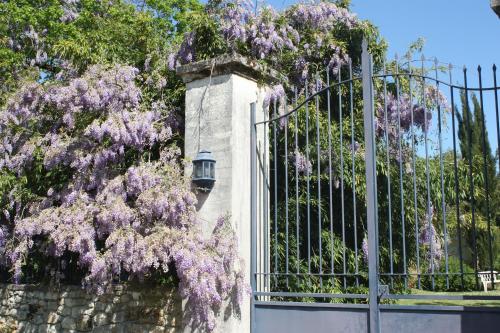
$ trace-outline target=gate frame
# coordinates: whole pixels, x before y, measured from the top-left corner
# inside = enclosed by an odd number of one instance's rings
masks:
[[[373,72],[372,57],[369,53],[366,39],[363,39],[362,46],[362,73],[363,95],[364,131],[365,141],[366,147],[365,151],[366,171],[367,197],[367,217],[368,239],[368,263],[369,285],[369,329],[371,333],[380,333],[379,291],[378,267],[377,210],[377,195],[376,172],[375,128],[374,120],[373,89]]]
[[[257,234],[258,230],[259,196],[257,192],[258,164],[257,125],[262,124],[266,126],[287,114],[271,119],[256,123],[256,103],[251,103],[250,108],[251,130],[251,212],[251,285],[252,289],[251,304],[251,332],[256,332],[261,325],[256,324],[256,313],[267,308],[280,311],[287,308],[304,311],[323,311],[328,309],[332,311],[365,312],[367,320],[365,324],[369,333],[381,333],[381,326],[395,328],[402,323],[406,324],[406,319],[402,321],[391,318],[389,314],[406,314],[416,320],[423,319],[422,315],[434,314],[439,325],[435,326],[430,325],[424,326],[430,329],[437,329],[451,320],[449,314],[454,314],[455,324],[471,328],[466,324],[475,316],[481,320],[485,320],[484,324],[488,327],[495,327],[500,324],[500,309],[488,307],[444,306],[414,305],[410,306],[398,305],[380,305],[381,299],[431,299],[464,300],[472,299],[481,300],[500,300],[500,296],[432,295],[403,295],[391,294],[387,292],[387,286],[380,285],[379,258],[377,182],[376,161],[375,114],[374,78],[386,77],[385,71],[383,76],[373,73],[373,57],[368,51],[368,41],[363,38],[361,60],[361,76],[355,79],[362,80],[363,110],[366,170],[365,174],[367,187],[366,201],[368,248],[368,294],[319,294],[311,297],[336,298],[363,298],[369,300],[368,304],[347,304],[288,302],[275,301],[271,302],[266,298],[276,296],[305,297],[313,294],[261,291],[257,289],[257,276],[258,256],[257,238],[263,236]],[[498,100],[497,93],[500,89],[496,82],[496,66],[493,66],[494,78],[494,86],[490,88],[483,88],[480,81],[480,88],[473,88],[461,87],[453,85],[450,78],[449,86],[452,90],[453,97],[453,88],[462,88],[466,91],[494,91],[498,123]],[[442,82],[437,78],[431,78],[422,73],[421,78],[433,80],[437,83]],[[446,319],[438,319],[438,315],[445,315]],[[382,326],[381,317],[385,318]],[[257,298],[265,297],[264,301]]]

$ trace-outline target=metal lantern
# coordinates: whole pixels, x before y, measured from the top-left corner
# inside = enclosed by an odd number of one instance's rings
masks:
[[[499,17],[500,19],[500,0],[491,0],[491,7],[493,10]]]
[[[213,188],[215,180],[215,164],[216,162],[212,155],[210,151],[203,150],[199,151],[196,157],[193,161],[193,183],[201,190],[206,192]]]

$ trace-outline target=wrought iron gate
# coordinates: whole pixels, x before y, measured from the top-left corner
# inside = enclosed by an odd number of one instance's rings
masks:
[[[498,239],[492,233],[500,226],[498,209],[491,206],[493,184],[499,176],[498,167],[487,146],[486,118],[496,124],[496,146],[500,147],[498,93],[495,66],[492,87],[485,89],[480,67],[478,71],[479,88],[468,87],[466,69],[463,70],[464,85],[453,84],[452,69],[433,60],[429,69],[424,58],[419,61],[417,68],[411,60],[402,65],[398,60],[374,65],[364,41],[360,66],[348,65],[335,71],[329,69],[294,89],[291,106],[286,99],[271,99],[269,119],[256,120],[256,104],[251,105],[252,261],[252,332],[390,332],[398,330],[407,332],[472,331],[478,319],[485,328],[500,325],[500,308],[395,304],[404,300],[470,300],[499,301],[500,296],[423,293],[407,293],[411,290],[452,291],[479,290],[481,281],[494,281]],[[473,98],[477,109],[473,120],[468,98]],[[473,155],[472,146],[482,146],[482,155]]]

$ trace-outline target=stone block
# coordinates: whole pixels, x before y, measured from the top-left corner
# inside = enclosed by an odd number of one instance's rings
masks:
[[[77,323],[77,329],[81,331],[88,331],[92,330],[93,326],[93,320],[91,316],[87,315],[82,315],[84,316],[81,316]]]
[[[93,323],[94,327],[104,326],[105,325],[109,324],[109,320],[108,315],[107,315],[103,313],[99,313],[95,315],[93,319]]]
[[[8,311],[7,315],[11,317],[17,317],[18,311],[16,308],[12,308]]]
[[[17,304],[17,303],[21,303],[23,300],[22,296],[20,295],[14,295],[13,299],[12,297],[13,302]]]
[[[50,333],[56,333],[65,332],[68,330],[60,329],[62,328],[57,325],[45,324],[39,326],[39,332]]]
[[[136,301],[140,300],[141,296],[139,292],[132,292],[131,295],[133,300]]]
[[[48,301],[46,305],[46,310],[52,311],[56,311],[57,310],[59,305],[57,304],[59,303],[53,300],[49,301]]]
[[[123,329],[123,327],[111,324],[112,325],[107,325],[95,328],[92,331],[92,333],[120,333],[124,332]]]
[[[17,308],[21,311],[26,311],[26,312],[30,311],[30,305],[28,304],[23,304],[21,305]]]
[[[35,324],[41,324],[45,323],[45,320],[43,315],[42,314],[38,314],[34,316],[31,321],[32,322]]]
[[[73,299],[83,298],[82,292],[83,293],[85,292],[79,289],[70,288],[72,289],[68,289],[68,296],[66,297]]]
[[[60,319],[61,318],[59,314],[56,313],[58,312],[50,312],[47,317],[47,323],[49,324],[53,324],[57,323]]]
[[[106,312],[110,312],[112,308],[112,305],[105,303],[101,302],[97,302],[96,304],[95,302],[95,311]]]
[[[59,298],[59,294],[57,292],[49,291],[44,294],[44,299],[52,301],[58,300]]]
[[[19,320],[24,320],[28,319],[29,312],[27,311],[18,310],[17,313],[16,319]]]
[[[85,303],[83,299],[69,297],[64,299],[59,302],[60,305],[64,305],[68,307],[82,306]]]
[[[129,294],[123,294],[122,296],[121,294],[120,301],[122,303],[126,303],[132,300],[132,296]]]
[[[25,322],[27,323],[22,323],[22,325],[18,325],[18,332],[29,333],[36,333],[43,332],[43,331],[40,327],[40,325],[31,323],[32,322]]]
[[[61,327],[66,330],[72,330],[76,329],[76,323],[74,319],[70,317],[66,317],[62,320],[61,325]]]
[[[72,312],[72,308],[68,306],[59,306],[57,309],[57,313],[63,316],[70,316]]]

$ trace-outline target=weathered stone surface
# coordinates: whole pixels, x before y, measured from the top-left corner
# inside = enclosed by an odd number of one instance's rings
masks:
[[[12,332],[34,333],[43,332],[63,333],[78,332],[104,332],[109,333],[140,332],[181,332],[182,305],[175,289],[140,289],[123,286],[114,286],[109,294],[99,296],[89,294],[77,287],[68,286],[53,290],[43,286],[15,285],[0,284],[0,325],[12,324]]]
[[[125,312],[123,311],[119,311],[121,312],[115,312],[111,314],[110,319],[112,323],[120,323],[125,321]]]
[[[47,323],[49,324],[53,324],[57,323],[60,319],[60,315],[59,315],[55,312],[50,312],[48,315],[47,319]]]
[[[109,319],[107,315],[103,313],[99,313],[95,315],[93,319],[93,324],[95,327],[107,325],[109,323]]]
[[[88,331],[92,330],[93,326],[93,320],[91,316],[87,315],[83,315],[77,323],[77,329],[83,331]]]
[[[73,318],[69,317],[66,317],[62,320],[61,324],[62,328],[68,330],[72,329],[76,329],[76,322]]]

